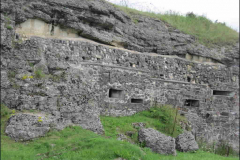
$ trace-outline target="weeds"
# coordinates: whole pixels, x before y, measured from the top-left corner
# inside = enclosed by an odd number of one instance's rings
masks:
[[[13,29],[12,26],[8,25],[6,27],[7,29],[12,30]]]
[[[17,73],[14,71],[9,71],[8,74],[8,78],[10,79],[15,78],[15,77]]]
[[[30,62],[28,62],[28,63],[30,67],[34,67],[34,64]]]
[[[4,17],[6,22],[5,23],[5,27],[10,30],[14,29],[13,28],[11,25],[11,20],[6,14],[5,17]]]
[[[235,156],[239,155],[239,153],[233,150],[233,149],[229,144],[227,141],[222,140],[217,146],[215,152],[215,153],[223,156],[227,156],[231,155]]]
[[[1,118],[7,117],[11,115],[13,111],[8,108],[8,107],[1,103]]]
[[[35,74],[35,76],[34,77],[38,79],[42,79],[46,77],[46,75],[41,71],[43,70],[39,69],[34,72]]]
[[[217,154],[223,156],[239,156],[239,152],[234,151],[232,147],[231,147],[227,141],[223,140],[219,141],[218,143],[216,142],[208,143],[203,140],[203,139],[199,139],[201,140],[198,140],[198,144],[200,149],[203,151]]]
[[[66,81],[66,73],[64,72],[60,73],[62,74],[56,75],[50,75],[50,79],[52,79],[52,81],[56,82],[60,82],[61,80]]]
[[[119,133],[126,134],[126,132],[130,131],[134,134],[128,138],[133,142],[138,143],[138,138],[137,140],[138,134],[138,129],[140,128],[134,128],[131,123],[136,123],[141,122],[146,124],[146,128],[153,128],[167,135],[172,135],[173,128],[174,124],[174,120],[176,113],[176,109],[174,109],[170,106],[164,106],[166,105],[162,106],[156,106],[147,111],[143,111],[136,114],[132,116],[120,117],[113,117],[101,116],[101,121],[104,127],[106,136],[116,138]],[[179,122],[181,121],[185,121],[187,120],[183,117],[177,114],[176,125],[176,126],[174,130],[173,137],[175,137],[181,133],[182,133],[182,130]]]

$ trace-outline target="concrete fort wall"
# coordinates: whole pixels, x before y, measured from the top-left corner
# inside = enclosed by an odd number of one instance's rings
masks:
[[[127,116],[147,109],[156,104],[169,104],[180,108],[180,113],[188,118],[194,133],[198,138],[202,137],[206,139],[210,142],[225,138],[229,140],[237,146],[239,129],[238,124],[239,113],[238,109],[239,83],[237,67],[227,67],[221,64],[213,64],[196,62],[174,56],[166,56],[154,54],[141,53],[100,44],[93,42],[88,42],[78,39],[69,40],[34,37],[28,39],[17,45],[15,51],[8,55],[2,56],[4,60],[2,74],[9,83],[5,84],[2,91],[2,101],[11,108],[15,108],[19,110],[28,110],[32,109],[42,111],[55,116],[61,124],[75,123],[85,126],[78,121],[79,114],[82,115],[95,113],[96,115]],[[24,75],[30,76],[35,74],[34,72],[40,69],[48,78],[43,79],[31,78],[23,79]],[[14,89],[10,87],[14,85],[7,74],[11,71],[17,71],[15,83],[19,87]],[[86,116],[86,120],[92,118]],[[88,105],[93,104],[93,108]],[[29,64],[33,65],[31,68]]]

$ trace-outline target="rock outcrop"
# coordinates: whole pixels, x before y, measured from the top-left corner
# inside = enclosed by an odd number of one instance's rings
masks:
[[[50,129],[50,127],[53,123],[54,125],[52,117],[48,117],[44,115],[24,114],[19,114],[15,115],[10,117],[12,118],[10,118],[6,128],[5,133],[12,138],[17,141],[23,141],[30,140],[37,137],[44,136]]]
[[[59,27],[64,28],[68,28],[79,36],[87,38],[101,43],[120,47],[141,52],[151,52],[159,54],[184,56],[187,54],[208,58],[229,65],[238,65],[239,55],[236,51],[237,47],[239,50],[239,44],[231,46],[223,47],[216,46],[214,49],[209,49],[197,43],[194,37],[183,33],[159,20],[152,19],[147,17],[136,15],[130,16],[114,7],[113,5],[103,0],[96,0],[92,1],[86,0],[74,0],[68,1],[60,0],[34,0],[30,1],[24,0],[18,0],[14,1],[10,0],[5,0],[1,2],[1,8],[2,12],[15,16],[14,19],[14,23],[16,27],[20,24],[30,19],[39,19],[47,23],[53,27],[48,29],[54,33],[54,29],[59,31]],[[133,23],[132,19],[138,20],[138,23]],[[26,32],[30,32],[28,28]]]
[[[154,152],[167,155],[176,155],[175,144],[175,139],[169,136],[167,136],[151,128],[143,128],[145,129],[140,129],[138,135],[138,139],[140,143],[146,147],[148,147]]]
[[[176,139],[175,138],[176,144],[176,149],[179,151],[184,152],[195,151],[199,149],[198,146],[197,142],[196,142],[194,137],[191,132],[186,131],[182,134],[178,135]]]

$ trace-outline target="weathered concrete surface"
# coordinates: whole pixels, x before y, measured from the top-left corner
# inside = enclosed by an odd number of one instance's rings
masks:
[[[142,128],[144,129],[140,129],[138,133],[138,138],[139,142],[145,146],[146,147],[148,147],[154,152],[167,155],[176,155],[175,144],[175,139],[169,136],[167,136],[151,128]]]
[[[198,146],[197,142],[196,142],[194,137],[191,133],[191,132],[186,131],[182,134],[178,135],[176,139],[175,138],[176,144],[176,149],[179,151],[184,152],[195,151],[199,149]]]

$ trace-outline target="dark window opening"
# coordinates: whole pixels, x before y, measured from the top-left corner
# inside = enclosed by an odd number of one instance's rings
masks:
[[[210,116],[210,114],[208,112],[206,115],[206,118],[209,118]]]
[[[230,91],[223,91],[217,90],[213,90],[213,95],[220,95],[229,96],[233,96],[234,94],[234,92]]]
[[[181,58],[185,58],[185,57],[184,53],[183,55],[176,55]]]
[[[227,112],[222,112],[221,115],[224,116],[229,116],[229,113]]]
[[[189,77],[187,77],[187,81],[190,82],[191,82],[191,78]]]
[[[186,99],[184,105],[185,106],[195,107],[199,107],[199,100]]]
[[[131,99],[131,103],[143,103],[143,99]]]
[[[112,98],[122,98],[123,96],[123,90],[110,89],[109,92],[109,97]]]
[[[17,33],[15,37],[17,39],[19,39],[19,35]]]

